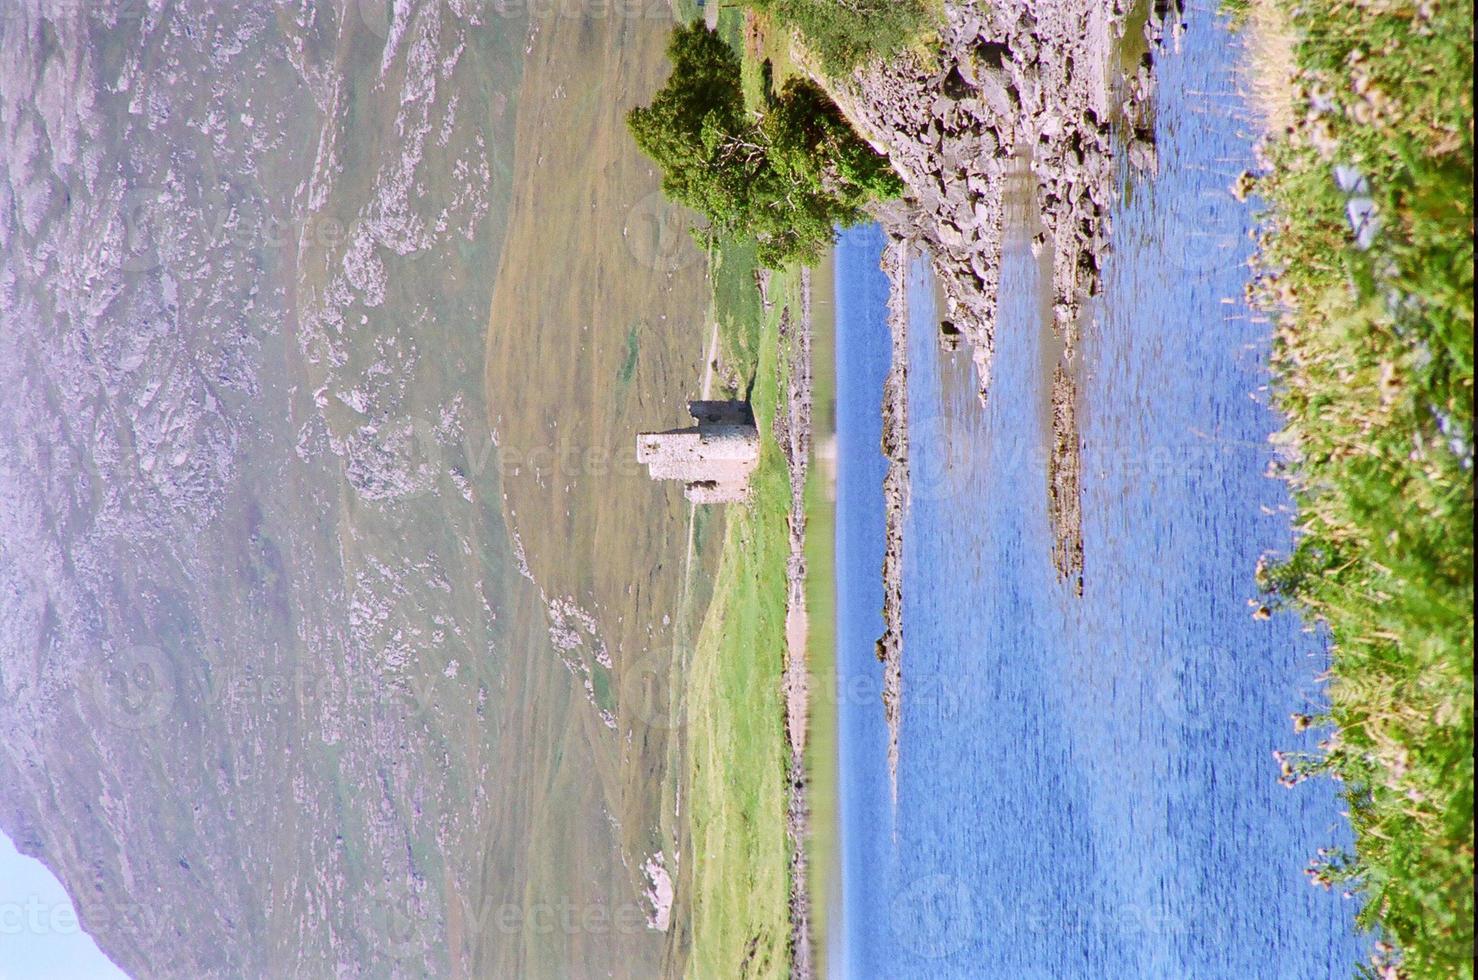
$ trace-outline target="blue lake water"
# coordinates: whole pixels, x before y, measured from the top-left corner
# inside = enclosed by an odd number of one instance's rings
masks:
[[[977,402],[967,355],[938,352],[932,283],[922,262],[913,267],[910,395],[912,495],[906,528],[904,690],[898,801],[891,802],[873,642],[881,632],[882,478],[878,406],[889,358],[878,228],[847,232],[837,253],[838,607],[843,912],[828,934],[832,974],[869,977],[1347,977],[1365,950],[1353,927],[1354,902],[1309,885],[1301,871],[1317,847],[1350,839],[1333,783],[1281,787],[1272,750],[1311,746],[1317,735],[1294,736],[1288,715],[1317,703],[1326,649],[1289,614],[1259,623],[1248,608],[1257,556],[1291,541],[1284,488],[1265,476],[1276,419],[1265,405],[1268,329],[1241,302],[1250,214],[1226,189],[1251,159],[1251,128],[1232,93],[1232,47],[1208,15],[1194,22],[1183,53],[1160,62],[1159,178],[1137,185],[1115,212],[1114,248],[1084,342],[1081,383],[1085,595],[1057,582],[1052,563],[1044,464],[1049,435],[1037,266],[1021,238],[1008,246],[995,377],[988,409]]]

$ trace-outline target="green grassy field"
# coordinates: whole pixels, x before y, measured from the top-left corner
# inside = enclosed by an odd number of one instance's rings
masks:
[[[685,804],[692,836],[690,976],[694,978],[788,976],[789,853],[785,830],[787,758],[780,684],[785,635],[785,571],[788,548],[789,479],[771,428],[786,375],[778,357],[779,316],[788,307],[793,318],[800,316],[800,274],[794,267],[774,272],[770,287],[773,310],[765,312],[753,279],[759,265],[754,244],[724,239],[710,249],[711,314],[720,327],[719,388],[751,400],[762,439],[762,455],[748,505],[728,507],[723,547],[712,600],[700,631],[686,679],[689,791]],[[807,479],[809,652],[812,692],[807,757],[813,818],[810,861],[813,927],[818,955],[823,956],[827,902],[834,881],[835,753],[833,506],[825,468],[812,465]],[[769,59],[775,86],[791,74],[787,41],[774,37],[752,14],[728,6],[720,11],[718,32],[742,54],[745,96],[755,106],[763,99],[761,63]],[[815,322],[815,419],[818,439],[829,432],[833,386],[830,341],[830,270],[827,264],[813,278]]]
[[[785,462],[771,432],[778,396],[778,316],[790,288],[770,316],[764,316],[753,282],[754,247],[728,242],[715,249],[711,268],[724,371],[736,371],[751,399],[762,438],[761,464],[752,478],[750,503],[729,507],[723,550],[712,600],[697,639],[686,682],[689,789],[686,805],[692,842],[692,947],[687,974],[695,978],[788,976],[788,850],[785,833],[786,755],[779,687],[785,638],[785,567],[789,549],[786,522],[790,490]]]
[[[1255,294],[1277,322],[1273,363],[1277,401],[1288,422],[1280,437],[1298,507],[1296,547],[1292,555],[1259,571],[1261,582],[1275,597],[1328,624],[1335,649],[1325,718],[1295,718],[1295,726],[1331,723],[1335,730],[1318,755],[1284,758],[1285,783],[1323,773],[1342,780],[1357,838],[1354,853],[1323,852],[1309,872],[1316,884],[1353,890],[1363,897],[1362,923],[1382,933],[1373,968],[1384,976],[1471,977],[1473,949],[1473,421],[1472,4],[1346,3],[1316,0],[1290,8],[1265,0],[1230,7],[1250,34],[1251,84],[1269,122],[1269,171],[1254,187],[1267,204]]]

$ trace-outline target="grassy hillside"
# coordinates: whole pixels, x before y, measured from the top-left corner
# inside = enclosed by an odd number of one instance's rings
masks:
[[[1323,852],[1309,872],[1316,884],[1361,892],[1364,923],[1383,933],[1374,968],[1387,976],[1471,977],[1473,948],[1473,423],[1472,4],[1356,3],[1310,0],[1293,8],[1256,0],[1235,10],[1250,31],[1254,88],[1269,120],[1268,173],[1254,187],[1268,204],[1254,293],[1275,318],[1274,387],[1288,424],[1280,437],[1298,507],[1296,550],[1260,572],[1262,584],[1280,600],[1327,624],[1335,645],[1327,719],[1294,718],[1296,727],[1329,721],[1336,731],[1317,756],[1284,758],[1285,782],[1323,773],[1343,781],[1357,838],[1355,853]]]

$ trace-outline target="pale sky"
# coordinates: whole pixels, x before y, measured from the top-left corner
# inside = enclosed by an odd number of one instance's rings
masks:
[[[128,976],[103,955],[90,936],[81,930],[73,907],[59,881],[38,861],[20,854],[8,836],[0,832],[0,980],[124,980]]]

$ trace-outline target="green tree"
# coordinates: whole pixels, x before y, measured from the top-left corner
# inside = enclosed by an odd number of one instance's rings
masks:
[[[758,113],[745,111],[738,56],[712,31],[699,23],[675,27],[667,49],[673,72],[650,105],[631,111],[627,125],[640,148],[662,168],[664,193],[707,217],[712,233],[744,235],[758,243],[760,261],[775,267],[789,260],[814,261],[833,240],[833,226],[854,224],[865,216],[863,208],[869,201],[898,194],[902,187],[885,160],[855,134],[826,94],[810,81],[792,80],[778,96],[770,95]]]

